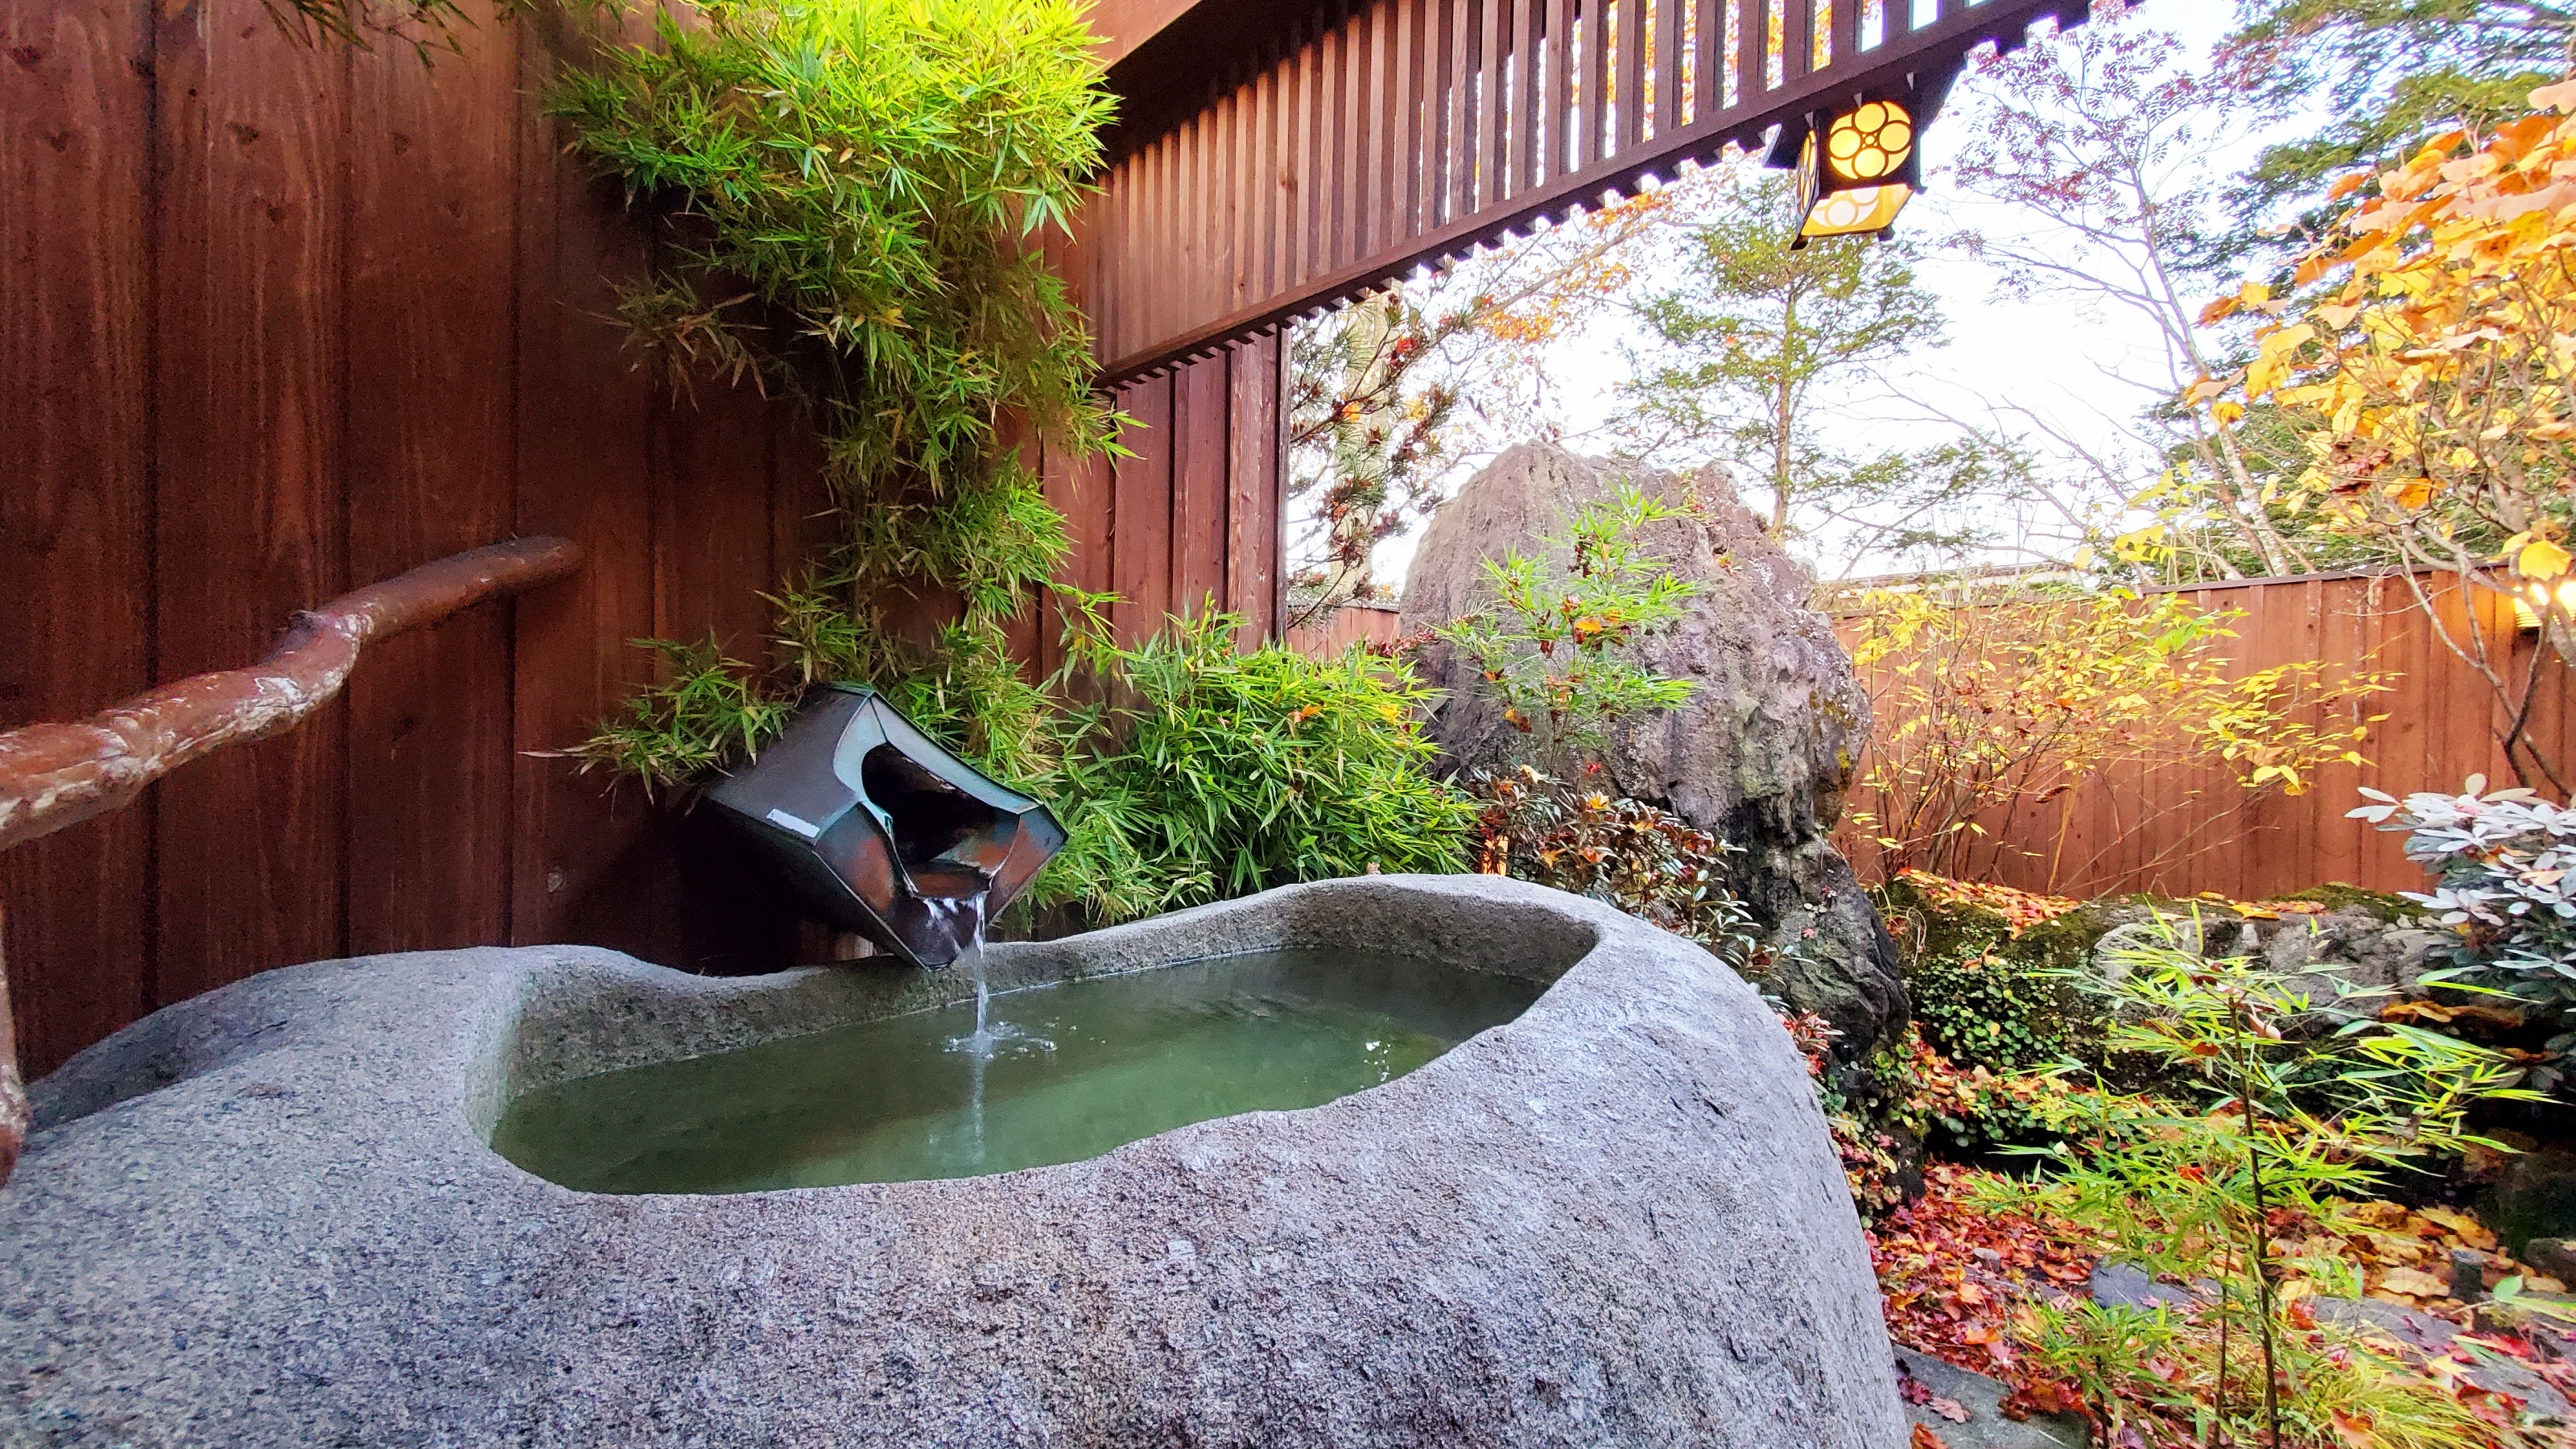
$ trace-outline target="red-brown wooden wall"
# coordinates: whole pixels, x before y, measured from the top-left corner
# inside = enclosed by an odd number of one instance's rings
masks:
[[[134,808],[0,856],[0,897],[21,1048],[37,1074],[150,1009],[274,965],[339,955],[493,942],[591,941],[693,969],[782,965],[795,938],[790,920],[640,796],[539,753],[572,743],[652,672],[631,638],[720,636],[744,658],[766,650],[761,600],[829,523],[810,430],[784,407],[702,383],[692,404],[659,393],[603,316],[663,243],[652,223],[566,156],[534,97],[583,42],[540,24],[483,24],[427,70],[408,52],[308,48],[279,34],[257,0],[0,0],[0,724],[80,717],[157,681],[255,659],[297,609],[444,554],[516,534],[561,533],[589,551],[580,578],[371,651],[344,699],[297,733],[192,766]],[[1078,542],[1071,580],[1130,593],[1129,630],[1208,590],[1275,629],[1277,344],[1241,342],[1120,394],[1142,423],[1132,461],[1040,462]]]
[[[2380,714],[2362,750],[2368,764],[2325,768],[2305,794],[2262,796],[2242,815],[2201,830],[2190,829],[2195,816],[2240,798],[2229,763],[2216,759],[2148,775],[2121,773],[2048,802],[2031,801],[1981,821],[2003,847],[1988,877],[2009,885],[2089,897],[2143,891],[2185,896],[2213,890],[2237,899],[2257,899],[2336,881],[2382,890],[2423,889],[2425,872],[2402,855],[2402,837],[2347,818],[2363,785],[2400,795],[2419,790],[2457,790],[2472,774],[2485,774],[2495,789],[2514,782],[2491,728],[2502,713],[2487,683],[2440,641],[2402,576],[2378,575],[2256,581],[2181,591],[2200,609],[2242,611],[2226,650],[2235,676],[2306,658],[2391,674],[2392,690],[2343,707],[2344,722]],[[2562,667],[2551,667],[2534,704],[2532,734],[2562,771],[2576,760],[2576,684]],[[2486,595],[2475,624],[2511,679],[2528,667],[2534,637],[2517,631],[2511,610]],[[2468,639],[2470,603],[2451,576],[2426,577],[2454,638]],[[1864,832],[1847,821],[1840,840],[1866,879],[1884,871]],[[1891,728],[1884,666],[1863,678],[1880,702],[1879,733]],[[1870,809],[1869,791],[1855,790],[1850,808]]]

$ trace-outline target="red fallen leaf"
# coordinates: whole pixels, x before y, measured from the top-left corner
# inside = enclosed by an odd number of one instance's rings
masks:
[[[1921,1406],[1930,1402],[1934,1397],[1928,1387],[1909,1373],[1904,1373],[1900,1366],[1900,1396],[1910,1405]]]
[[[2034,1379],[2015,1386],[1999,1405],[2000,1411],[2008,1418],[2018,1422],[2037,1415],[2078,1414],[2084,1409],[2081,1398],[2065,1385],[2049,1379]]]
[[[2502,1333],[2491,1334],[2461,1333],[2454,1342],[2474,1344],[2527,1361],[2535,1360],[2536,1354],[2532,1347],[2517,1335]]]
[[[1955,1400],[1944,1397],[1932,1397],[1926,1405],[1932,1412],[1952,1423],[1966,1423],[1970,1416],[1969,1411]]]
[[[1960,1302],[1973,1306],[1981,1306],[1988,1302],[1988,1295],[1976,1285],[1962,1282],[1954,1294]]]
[[[1998,1341],[1999,1336],[1996,1329],[1982,1322],[1971,1322],[1956,1335],[1962,1343],[1990,1345]]]
[[[1908,1449],[1951,1449],[1946,1440],[1926,1425],[1918,1423],[1913,1426]]]

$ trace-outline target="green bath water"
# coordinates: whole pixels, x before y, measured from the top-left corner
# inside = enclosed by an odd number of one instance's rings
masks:
[[[724,1192],[970,1176],[1083,1159],[1184,1124],[1245,1112],[1312,1107],[1408,1074],[1473,1034],[1518,1016],[1542,987],[1413,958],[1273,952],[995,995],[980,1035],[974,1003],[563,1083],[520,1097],[495,1129],[492,1146],[522,1168],[571,1188],[604,1192]]]

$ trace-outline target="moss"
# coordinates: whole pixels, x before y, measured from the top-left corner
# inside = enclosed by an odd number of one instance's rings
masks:
[[[1933,903],[1914,887],[1901,880],[1891,880],[1872,891],[1874,902],[1897,940],[1908,970],[1917,959],[1957,956],[1963,948],[2003,941],[2009,935],[2010,923],[2001,913],[1970,905]]]
[[[2320,903],[2332,911],[2353,908],[2365,910],[2381,921],[2390,923],[2417,918],[2425,914],[2423,907],[2396,894],[2369,890],[2337,881],[2281,896],[2277,899]]]
[[[2111,927],[2103,912],[2089,905],[2030,928],[2004,948],[2007,953],[2039,969],[2070,972],[2080,969],[2090,958],[2094,948]]]

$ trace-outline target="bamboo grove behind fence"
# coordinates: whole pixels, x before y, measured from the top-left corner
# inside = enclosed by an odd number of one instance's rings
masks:
[[[2211,829],[2194,831],[2193,822],[2232,808],[2240,795],[2231,764],[2214,758],[2187,768],[2113,772],[2051,801],[2026,801],[1978,822],[2002,843],[1991,878],[2012,886],[2087,897],[2148,891],[2177,896],[2213,892],[2248,901],[2338,881],[2384,891],[2422,888],[2426,875],[2402,853],[2402,838],[2345,817],[2365,785],[2399,795],[2419,790],[2456,790],[2472,774],[2485,774],[2497,788],[2512,781],[2495,733],[2501,710],[2484,680],[2442,642],[2401,574],[2373,574],[2257,580],[2178,590],[2202,610],[2238,613],[2225,653],[2234,677],[2300,659],[2390,675],[2391,690],[2340,707],[2355,718],[2381,715],[2363,748],[2366,764],[2330,766],[2299,796],[2271,792]],[[1291,630],[1290,643],[1314,653],[1333,653],[1353,642],[1389,643],[1396,635],[1392,611],[1348,606],[1316,626]],[[2531,733],[2554,761],[2576,754],[2576,692],[2563,669],[2551,671],[2536,695]],[[2529,665],[2534,636],[2518,631],[2511,608],[2486,599],[2476,604],[2477,626],[2512,678]],[[1854,788],[1838,840],[1865,880],[1884,877],[1882,853],[1849,816],[1879,809],[1869,790]],[[2450,575],[2425,580],[2454,637],[2464,641],[2473,606]],[[1874,699],[1882,696],[1893,662],[1862,672]],[[1882,705],[1875,731],[1882,739],[1893,724]],[[1857,634],[1857,618],[1838,625],[1847,645]]]

